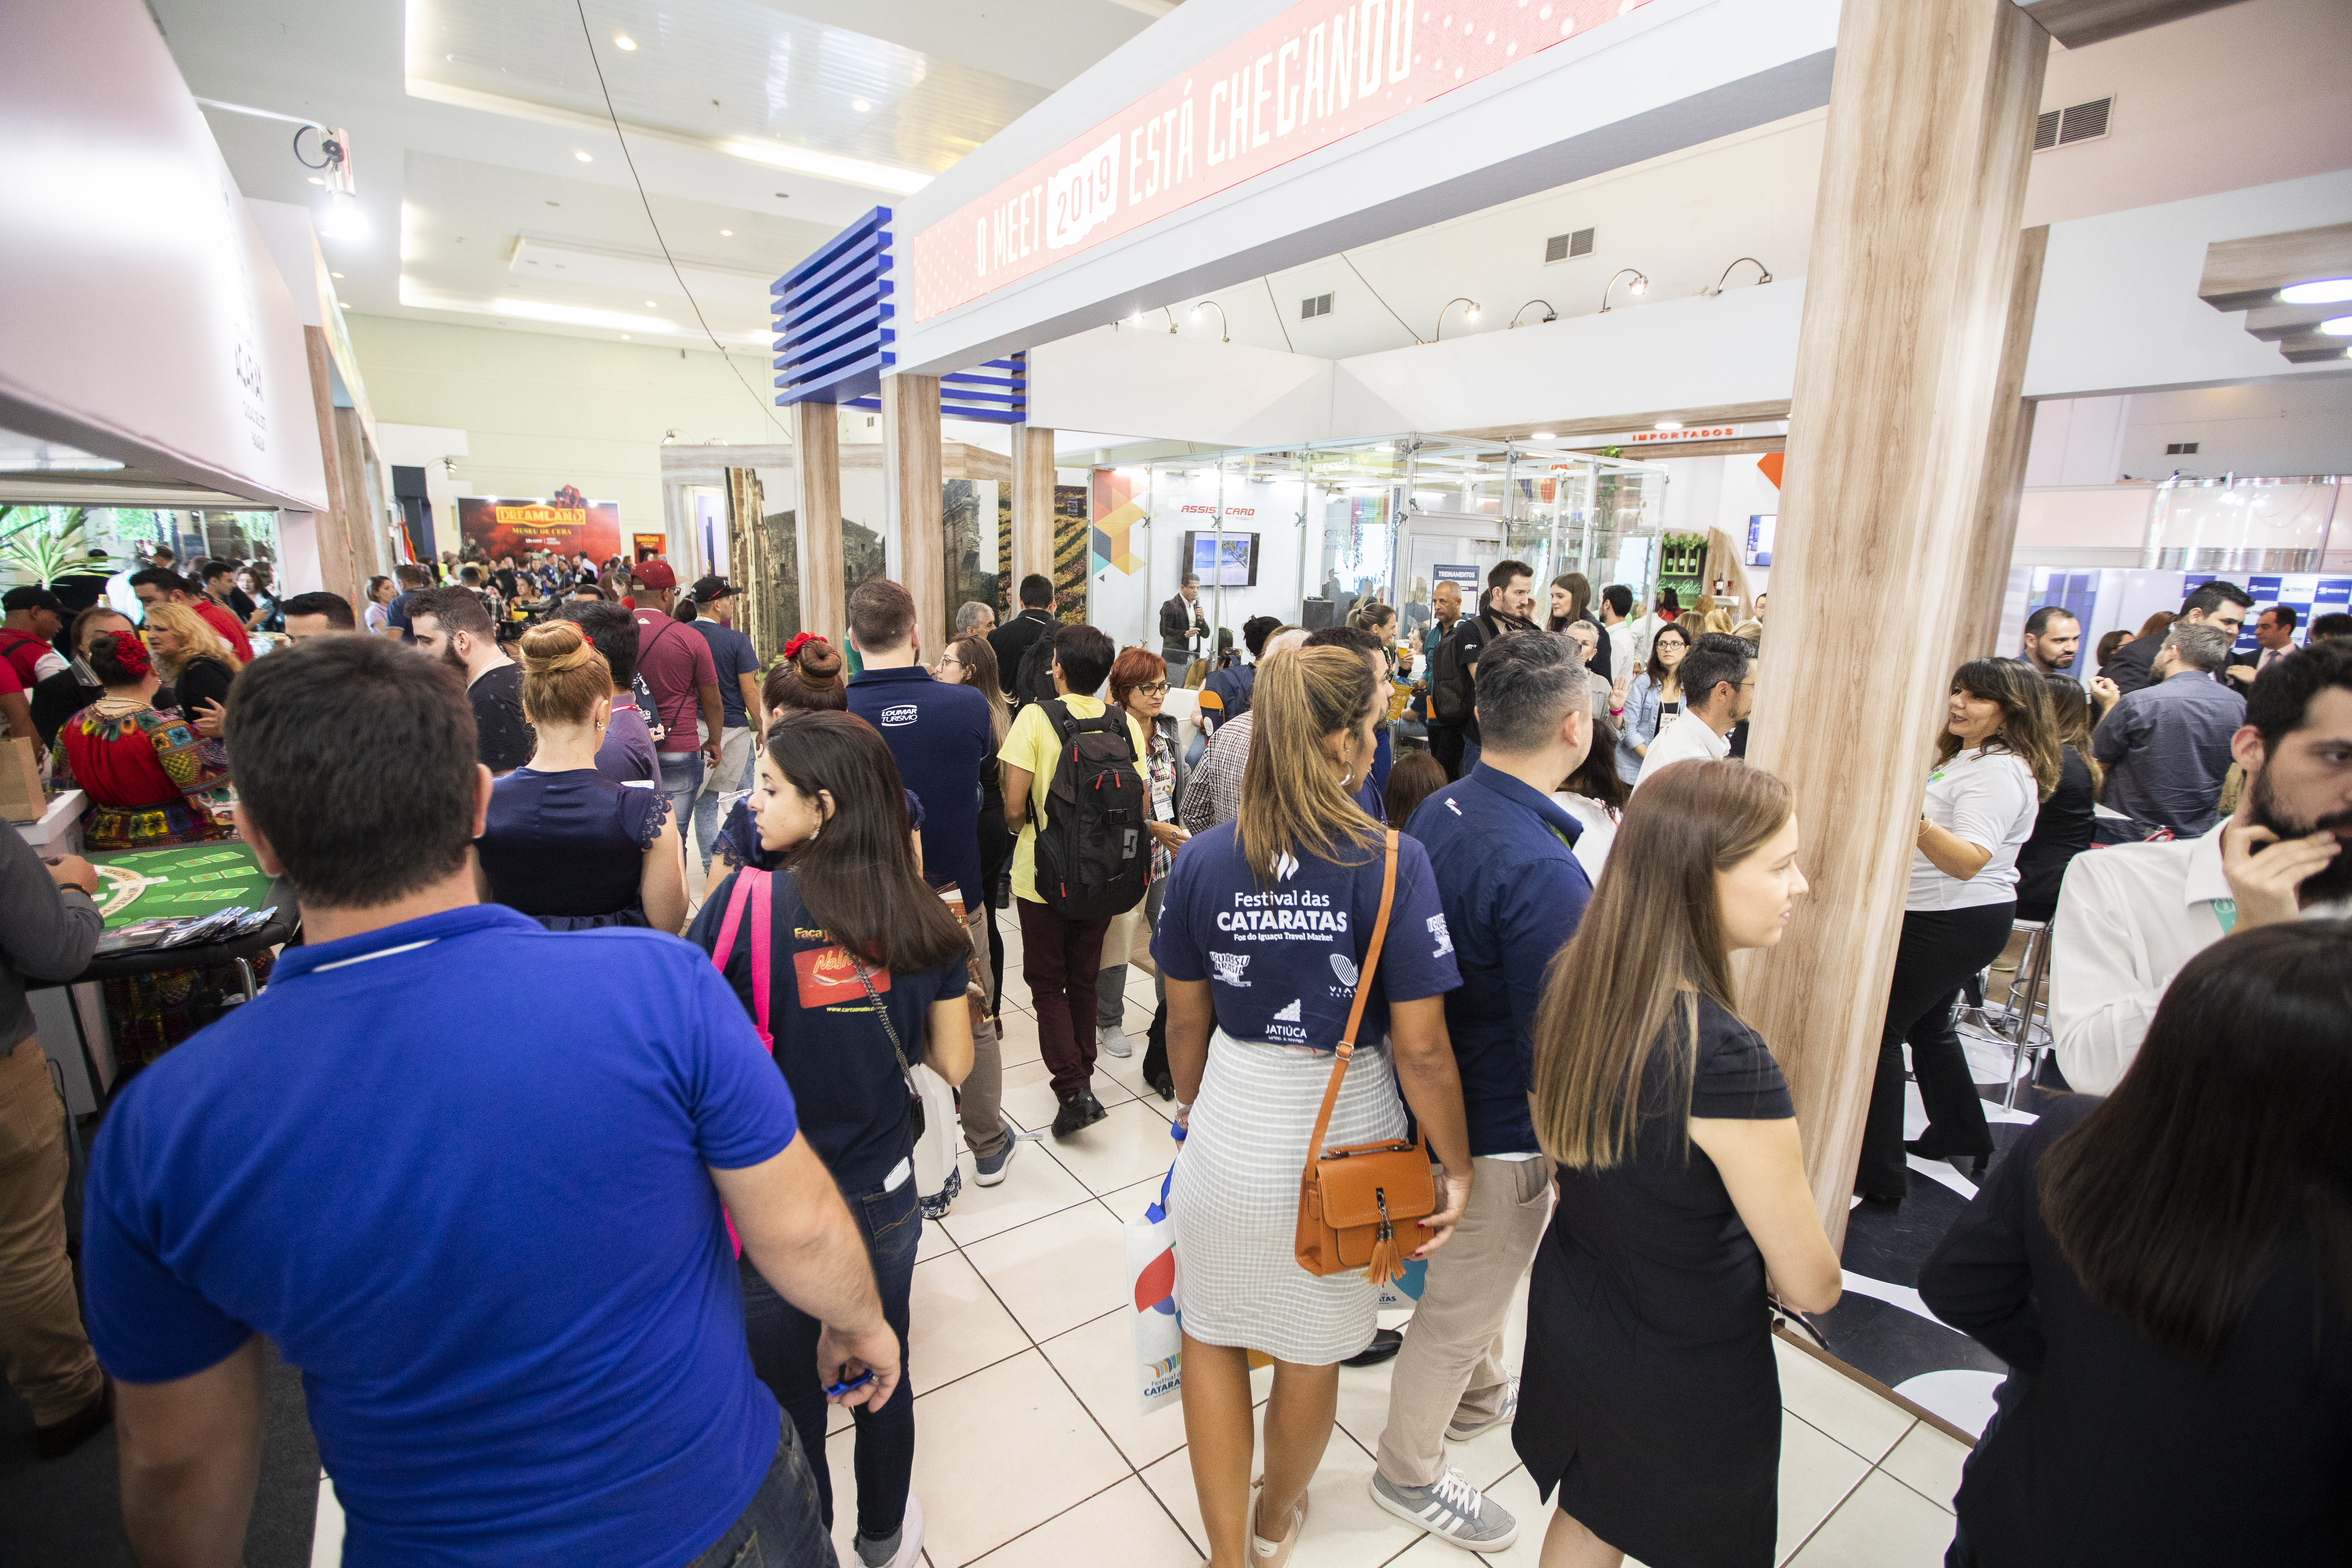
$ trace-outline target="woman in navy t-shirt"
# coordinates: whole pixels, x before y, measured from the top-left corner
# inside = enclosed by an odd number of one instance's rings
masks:
[[[1403,1135],[1408,1102],[1444,1169],[1440,1212],[1423,1223],[1416,1257],[1442,1244],[1463,1212],[1471,1170],[1460,1082],[1444,1024],[1443,994],[1460,984],[1448,929],[1424,850],[1401,839],[1392,906],[1376,977],[1360,973],[1382,896],[1383,834],[1353,798],[1375,755],[1374,724],[1385,717],[1385,693],[1358,652],[1328,647],[1279,654],[1260,667],[1252,700],[1255,718],[1238,818],[1196,837],[1177,853],[1152,947],[1168,985],[1170,1060],[1187,1129],[1169,1204],[1179,1255],[1186,1424],[1201,1510],[1217,1562],[1244,1561],[1244,1531],[1257,1536],[1255,1562],[1287,1549],[1307,1513],[1306,1479],[1328,1437],[1340,1361],[1363,1350],[1374,1333],[1377,1290],[1353,1271],[1319,1279],[1298,1268],[1294,1252],[1299,1177],[1358,984],[1373,983],[1326,1141],[1330,1148]],[[1248,1349],[1276,1359],[1265,1489],[1253,1510],[1246,1485],[1254,1447]]]
[[[865,1237],[885,1310],[906,1356],[911,1277],[922,1219],[913,1172],[908,1088],[899,1059],[921,1059],[954,1086],[972,1066],[965,926],[920,877],[899,773],[887,745],[871,726],[846,712],[786,712],[772,725],[751,799],[761,847],[772,865],[767,1032],[779,1067],[793,1091],[802,1131],[832,1173]],[[915,1438],[912,1385],[905,1381],[880,1411],[855,1408],[860,1559],[869,1563],[914,1562],[921,1535],[921,1512],[908,1492]],[[751,1362],[814,1453],[824,1444],[828,1407],[817,1373],[823,1325],[779,1296],[746,1258],[740,1266]],[[757,1020],[751,910],[742,910],[719,965]],[[716,954],[742,876],[738,870],[709,896],[688,937]],[[829,1475],[816,1476],[827,1529],[834,1516]]]

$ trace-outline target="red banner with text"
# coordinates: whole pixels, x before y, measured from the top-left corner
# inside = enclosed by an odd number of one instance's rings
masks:
[[[622,551],[618,502],[584,500],[573,490],[551,500],[458,497],[459,523],[463,540],[492,560],[507,554],[544,549],[569,556],[583,552],[598,563]]]

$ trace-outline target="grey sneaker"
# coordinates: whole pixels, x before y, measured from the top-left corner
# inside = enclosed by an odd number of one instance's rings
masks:
[[[1459,1470],[1449,1469],[1436,1485],[1415,1488],[1399,1487],[1376,1469],[1370,1489],[1376,1502],[1386,1510],[1465,1550],[1486,1553],[1508,1549],[1517,1540],[1517,1525],[1511,1514],[1468,1482]]]
[[[1019,1136],[1009,1136],[1004,1147],[993,1156],[983,1158],[974,1155],[974,1181],[977,1185],[984,1187],[1002,1184],[1022,1141]]]
[[[1133,1050],[1132,1043],[1118,1026],[1114,1026],[1108,1028],[1098,1028],[1098,1047],[1101,1053],[1118,1058],[1127,1058],[1132,1056]]]
[[[1520,1394],[1520,1379],[1515,1376],[1510,1381],[1502,1405],[1497,1414],[1486,1421],[1466,1424],[1456,1419],[1449,1421],[1446,1432],[1447,1440],[1457,1442],[1468,1442],[1496,1427],[1511,1424],[1515,1419]]]

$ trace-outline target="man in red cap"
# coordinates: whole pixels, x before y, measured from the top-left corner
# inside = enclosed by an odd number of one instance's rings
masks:
[[[662,733],[657,741],[662,790],[671,796],[682,846],[687,841],[692,805],[702,785],[706,769],[718,763],[724,732],[722,703],[709,643],[673,617],[677,589],[674,570],[659,558],[638,563],[633,574],[640,586],[633,614],[639,629],[638,674],[654,700]],[[698,700],[702,733],[697,733]]]

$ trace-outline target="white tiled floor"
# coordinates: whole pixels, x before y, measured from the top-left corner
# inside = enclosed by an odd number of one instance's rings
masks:
[[[1133,1391],[1121,1226],[1148,1203],[1172,1152],[1166,1106],[1141,1083],[1140,1054],[1152,1005],[1150,976],[1130,969],[1127,1027],[1139,1055],[1100,1063],[1095,1089],[1111,1116],[1067,1143],[1025,1143],[1003,1185],[982,1190],[970,1181],[946,1221],[927,1226],[914,1277],[910,1357],[919,1432],[914,1486],[925,1510],[928,1568],[1117,1563],[1121,1568],[1193,1568],[1205,1555],[1179,1410],[1139,1415]],[[1942,1561],[1964,1447],[1853,1381],[1792,1349],[1778,1344],[1784,1406],[1779,1561],[1803,1568],[1927,1568]],[[1299,1568],[1449,1568],[1473,1561],[1377,1509],[1367,1493],[1389,1388],[1387,1367],[1342,1371],[1338,1426],[1313,1492],[1314,1508],[1293,1562]],[[1547,1518],[1504,1430],[1448,1454],[1523,1521],[1519,1542],[1487,1560],[1501,1568],[1534,1568]],[[1019,973],[1018,935],[1008,930],[1004,1041],[1007,1113],[1024,1126],[1044,1128],[1054,1112]],[[826,1448],[839,1505],[855,1497],[847,1417],[837,1415]],[[330,1489],[322,1486],[317,1564],[332,1564],[341,1531]],[[1509,1319],[1508,1348],[1516,1357],[1525,1324],[1524,1281]],[[855,1508],[837,1505],[837,1541],[846,1563]],[[1263,1401],[1271,1373],[1255,1379]]]

